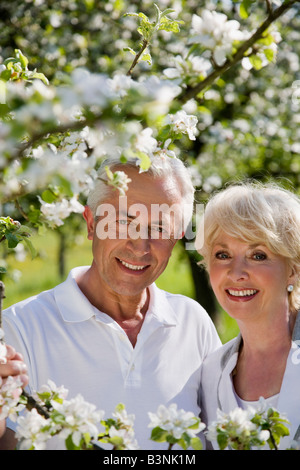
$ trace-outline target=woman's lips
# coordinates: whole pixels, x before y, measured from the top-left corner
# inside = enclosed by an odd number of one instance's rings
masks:
[[[225,291],[228,297],[232,300],[238,302],[242,302],[251,300],[257,295],[259,291],[256,289],[245,288],[243,289],[239,289],[227,288],[229,289],[225,289]]]

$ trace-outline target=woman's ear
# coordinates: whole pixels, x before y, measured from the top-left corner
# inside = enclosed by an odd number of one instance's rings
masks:
[[[85,206],[85,209],[83,213],[83,216],[86,222],[87,226],[88,239],[91,240],[93,239],[94,231],[94,224],[95,226],[93,214],[89,206]]]
[[[288,283],[294,285],[297,281],[299,278],[299,273],[296,267],[297,266],[292,265],[290,268],[290,274],[288,279]]]

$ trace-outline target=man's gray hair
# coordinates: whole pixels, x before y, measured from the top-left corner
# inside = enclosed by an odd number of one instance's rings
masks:
[[[182,197],[185,214],[185,220],[190,221],[193,213],[194,197],[195,190],[188,169],[180,159],[168,157],[160,158],[153,159],[150,168],[146,171],[155,178],[158,177],[173,178],[177,181]],[[87,203],[95,217],[98,205],[104,202],[108,197],[112,190],[110,186],[105,183],[107,176],[105,168],[107,165],[112,172],[117,167],[126,173],[126,167],[133,167],[138,169],[137,162],[136,160],[129,160],[125,163],[121,163],[119,158],[115,159],[108,159],[103,162],[98,171],[98,177],[93,188],[88,196]]]

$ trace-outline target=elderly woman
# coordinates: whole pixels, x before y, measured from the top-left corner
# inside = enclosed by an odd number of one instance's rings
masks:
[[[238,324],[240,331],[239,336],[224,345],[207,359],[203,366],[202,389],[203,404],[203,419],[208,425],[216,419],[217,408],[227,413],[238,407],[255,406],[261,397],[280,412],[285,414],[290,423],[290,436],[281,439],[280,449],[289,447],[292,439],[300,437],[300,317],[298,313],[300,306],[300,199],[292,193],[273,185],[249,184],[231,186],[217,194],[208,203],[205,211],[203,231],[204,239],[202,247],[198,248],[209,274],[211,284],[219,304]]]

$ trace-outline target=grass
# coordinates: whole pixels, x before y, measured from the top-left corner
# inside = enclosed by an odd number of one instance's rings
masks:
[[[92,260],[91,247],[91,242],[84,236],[78,238],[76,246],[66,251],[65,270],[65,276],[60,277],[58,270],[58,257],[59,239],[56,233],[48,230],[44,235],[32,236],[32,242],[39,254],[36,258],[32,259],[29,254],[24,261],[18,261],[13,257],[10,258],[10,270],[18,274],[18,281],[7,278],[4,280],[5,284],[5,298],[3,301],[3,308],[6,308],[15,303],[43,291],[51,288],[64,280],[70,269],[77,266],[90,265]],[[167,291],[174,293],[179,293],[194,298],[194,289],[193,282],[188,262],[183,255],[183,246],[178,244],[175,248],[166,269],[156,282],[159,287]],[[216,323],[216,327],[223,343],[237,335],[237,328],[235,322],[227,315],[221,311],[219,317]]]

